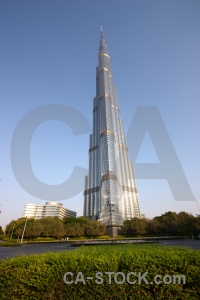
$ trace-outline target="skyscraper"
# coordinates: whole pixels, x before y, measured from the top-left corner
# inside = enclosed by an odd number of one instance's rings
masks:
[[[115,87],[113,83],[110,59],[104,37],[103,31],[101,30],[100,46],[98,56],[98,66],[96,69],[96,96],[93,101],[93,131],[90,136],[89,157],[89,172],[85,179],[84,204],[84,216],[90,219],[98,219],[108,226],[121,226],[124,220],[136,217],[140,217],[140,213],[138,197],[134,175],[133,167],[128,155],[128,147],[127,149],[123,123],[120,118],[117,94]]]

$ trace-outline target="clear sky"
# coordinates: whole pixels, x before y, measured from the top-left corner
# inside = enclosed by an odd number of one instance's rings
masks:
[[[92,119],[93,99],[95,95],[96,71],[101,26],[103,26],[105,37],[112,63],[113,79],[118,92],[120,112],[127,133],[138,106],[154,106],[158,108],[195,199],[200,203],[200,192],[199,173],[200,169],[199,116],[200,86],[200,4],[199,0],[145,0],[119,0],[102,1],[82,0],[42,0],[16,1],[0,0],[0,136],[1,144],[0,167],[0,200],[1,206],[0,223],[3,227],[13,219],[21,217],[25,203],[44,203],[50,199],[38,199],[20,185],[16,179],[11,165],[10,150],[13,133],[19,121],[29,112],[44,105],[55,104],[67,105],[79,111],[88,121],[92,129]],[[31,162],[34,173],[39,180],[50,185],[56,185],[65,181],[71,174],[75,165],[86,169],[88,165],[89,132],[75,136],[69,126],[59,120],[51,120],[43,123],[34,130],[31,142]],[[166,179],[137,179],[136,173],[136,182],[139,192],[141,212],[150,218],[168,211],[186,211],[195,215],[199,213],[196,201],[176,201]],[[158,162],[157,154],[150,137],[146,135],[138,155],[136,162]],[[61,201],[65,207],[75,210],[81,216],[83,209],[83,191],[71,198]],[[134,147],[134,139],[129,139],[129,148]],[[182,184],[177,177],[177,187],[182,190]],[[81,182],[77,178],[77,185],[83,187],[84,177]],[[79,119],[75,117],[78,127],[82,126]],[[23,135],[18,142],[23,145]],[[19,166],[24,170],[26,162]],[[172,174],[176,171],[172,168]]]

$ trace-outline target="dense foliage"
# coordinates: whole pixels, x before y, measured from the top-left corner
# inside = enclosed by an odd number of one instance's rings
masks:
[[[185,236],[198,235],[200,231],[200,217],[195,217],[192,215],[185,212],[176,213],[174,212],[167,212],[160,216],[154,218],[150,220],[145,218],[141,219],[137,218],[134,218],[130,220],[125,220],[123,228],[124,234],[131,236],[145,235],[149,235],[176,236]]]
[[[135,218],[125,221],[122,228],[125,236],[176,236],[194,236],[200,234],[200,217],[195,217],[192,215],[185,212],[176,213],[174,212],[168,212],[152,219],[142,218]],[[24,236],[24,238],[31,239],[40,237],[43,238],[52,238],[61,239],[67,237],[75,238],[82,237],[97,237],[105,234],[106,230],[105,226],[97,221],[88,221],[85,217],[73,218],[65,218],[63,221],[57,218],[47,217],[39,220],[32,219],[28,219]],[[26,219],[21,217],[20,219],[11,221],[6,228],[6,235],[14,237],[14,238],[21,237]]]
[[[74,237],[72,238],[84,236],[92,237],[99,236],[105,234],[106,230],[105,226],[100,223],[96,221],[90,221],[83,217],[75,218],[66,218],[62,220],[56,217],[47,217],[45,218],[36,220],[34,219],[28,219],[25,230],[24,237],[30,239],[38,237],[46,237],[44,238],[50,237],[55,238]],[[12,235],[12,237],[21,237],[24,227],[27,218],[19,218],[21,219],[11,221],[6,228],[6,233],[8,236]]]
[[[72,251],[57,253],[47,253],[40,255],[26,256],[0,261],[0,299],[8,299],[12,300],[25,299],[45,300],[62,299],[78,300],[81,299],[121,299],[148,300],[152,299],[173,300],[195,300],[200,299],[200,288],[199,284],[200,276],[200,251],[190,250],[190,249],[166,247],[158,245],[118,245],[114,246],[100,246],[82,247]],[[148,272],[146,278],[151,284],[142,281],[141,284],[131,284],[126,281],[121,284],[116,284],[112,277],[111,284],[109,284],[108,275],[104,272],[122,272],[126,275],[130,272],[143,273]],[[177,284],[156,284],[153,277],[158,274],[162,276],[169,275],[185,275],[186,279],[186,283]],[[66,279],[75,281],[71,284],[66,284],[63,279],[65,272],[71,272],[75,275]],[[96,272],[102,272],[104,282],[100,284],[95,283],[95,276]],[[83,278],[86,281],[81,280],[75,284],[78,272],[82,272]],[[122,281],[119,276],[117,281]],[[93,277],[93,280],[86,278]]]

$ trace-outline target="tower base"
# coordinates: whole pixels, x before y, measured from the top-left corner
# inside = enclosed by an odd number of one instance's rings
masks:
[[[122,234],[122,228],[119,226],[107,226],[106,229],[106,234],[110,236],[112,238],[114,238],[118,235]]]

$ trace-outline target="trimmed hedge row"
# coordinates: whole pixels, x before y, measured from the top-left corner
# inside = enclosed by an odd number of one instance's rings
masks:
[[[11,243],[7,242],[0,242],[0,247],[12,247],[21,246],[21,244],[13,243],[9,242]]]
[[[135,299],[133,300],[142,299],[146,300],[150,299],[183,300],[195,300],[200,299],[200,251],[191,250],[186,248],[166,247],[158,245],[115,245],[110,246],[99,246],[81,247],[75,250],[71,251],[56,253],[49,252],[44,254],[19,257],[0,261],[0,299],[33,299],[37,300],[42,299],[68,299],[72,300],[85,299],[93,300],[96,299]],[[153,282],[154,275],[185,275],[186,279],[186,284],[159,284],[151,283],[131,284],[126,281],[120,285],[114,282],[114,274],[110,285],[108,275],[104,272],[122,272],[127,275],[130,272],[143,273],[148,272],[146,278],[149,282]],[[70,276],[65,277],[69,281],[76,281],[78,273],[79,282],[71,284],[66,284],[63,279],[65,272],[70,272],[74,274],[74,277]],[[103,272],[102,284],[95,283],[95,276],[96,272]],[[119,275],[117,281],[121,280]],[[93,277],[93,280],[86,277]],[[131,277],[129,281],[134,281]],[[81,278],[80,271],[83,276]]]

